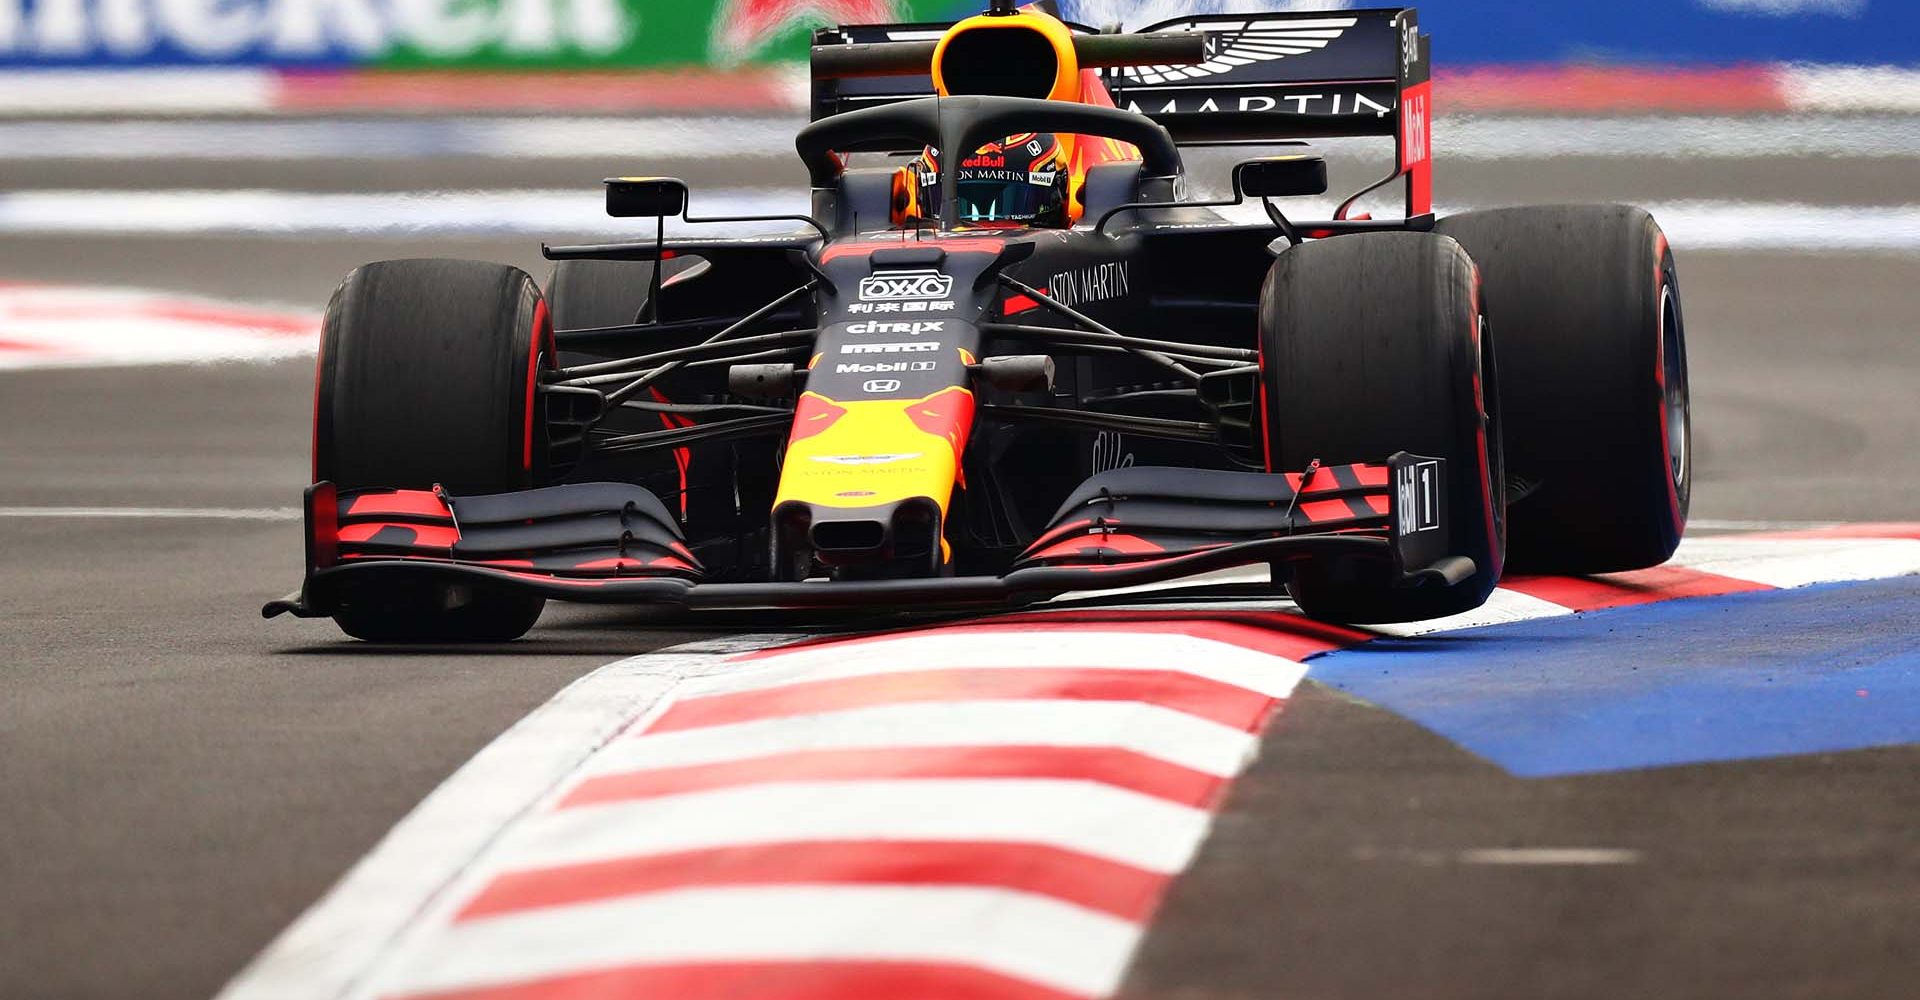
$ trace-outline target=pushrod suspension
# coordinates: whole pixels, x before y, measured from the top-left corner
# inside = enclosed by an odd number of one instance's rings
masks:
[[[1002,283],[1027,296],[1037,303],[1097,334],[1115,342],[1114,346],[1122,347],[1177,374],[1187,381],[1198,383],[1200,377],[1194,370],[1161,352],[1127,346],[1126,342],[1130,339],[1054,298],[1047,293],[1002,273],[998,278]]]

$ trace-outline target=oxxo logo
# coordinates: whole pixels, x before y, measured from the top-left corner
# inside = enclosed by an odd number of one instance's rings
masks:
[[[862,280],[859,286],[859,295],[863,301],[894,301],[944,299],[951,295],[954,279],[933,269],[878,271]]]
[[[942,345],[937,341],[925,341],[923,342],[856,344],[846,344],[841,347],[840,354],[884,354],[937,352]]]
[[[907,322],[867,321],[850,324],[846,329],[847,333],[857,335],[881,334],[915,336],[926,333],[942,333],[945,321],[919,321]]]
[[[1429,461],[1401,467],[1397,470],[1396,483],[1398,520],[1397,531],[1399,535],[1407,535],[1440,528],[1439,483],[1440,463]]]
[[[902,382],[897,379],[870,379],[863,383],[862,390],[871,394],[896,392],[901,388]]]
[[[916,361],[910,362],[845,363],[835,364],[835,374],[880,374],[914,372],[928,372],[936,370],[938,363],[931,361]]]

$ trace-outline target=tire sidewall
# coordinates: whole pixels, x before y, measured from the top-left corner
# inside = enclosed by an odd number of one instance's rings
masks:
[[[1455,241],[1427,233],[1350,235],[1286,250],[1270,271],[1261,302],[1262,431],[1271,471],[1297,471],[1316,458],[1325,464],[1381,460],[1399,450],[1448,460],[1449,552],[1474,559],[1476,574],[1453,587],[1398,588],[1390,570],[1367,563],[1302,564],[1293,573],[1292,592],[1309,615],[1359,622],[1420,620],[1465,611],[1482,603],[1499,580],[1505,551],[1497,363],[1492,363],[1493,333],[1482,308],[1477,269]],[[1372,338],[1371,343],[1342,344],[1304,353],[1289,337]],[[1327,370],[1289,371],[1289,354],[1312,353],[1292,363]],[[1287,296],[1307,294],[1321,301],[1290,307]],[[1434,371],[1440,371],[1445,393],[1429,392]],[[1385,296],[1408,297],[1382,307]]]

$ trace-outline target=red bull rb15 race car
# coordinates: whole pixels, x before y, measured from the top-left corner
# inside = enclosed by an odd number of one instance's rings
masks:
[[[895,609],[998,607],[1258,566],[1312,618],[1355,623],[1425,620],[1474,609],[1507,571],[1593,573],[1662,563],[1684,531],[1690,486],[1689,407],[1681,308],[1673,255],[1651,216],[1627,206],[1522,207],[1435,217],[1431,196],[1429,44],[1410,8],[1191,17],[1123,34],[1062,22],[1045,7],[994,6],[956,24],[845,25],[814,34],[811,117],[794,142],[812,184],[809,215],[742,220],[690,216],[688,187],[669,177],[606,181],[607,212],[637,221],[635,242],[542,248],[555,267],[545,289],[515,267],[456,260],[385,260],[352,271],[327,308],[319,360],[304,585],[264,611],[334,619],[347,634],[376,641],[501,641],[524,635],[549,599],[695,609]],[[1287,199],[1326,193],[1327,167],[1309,139],[1372,135],[1395,151],[1390,174],[1313,220],[1287,214]],[[1189,196],[1184,148],[1261,146],[1233,169],[1231,200]],[[688,223],[762,221],[772,236],[707,235]],[[1374,220],[1355,205],[1384,193],[1401,217]]]

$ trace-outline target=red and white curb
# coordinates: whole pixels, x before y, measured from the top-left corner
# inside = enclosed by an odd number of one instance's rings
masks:
[[[582,678],[507,732],[434,792],[322,900],[229,985],[221,1000],[531,1000],[645,996],[799,1000],[866,997],[1089,998],[1113,994],[1166,886],[1194,857],[1232,781],[1256,755],[1262,729],[1307,672],[1306,657],[1371,637],[1306,621],[1282,610],[1225,606],[1208,612],[1150,609],[1038,612],[893,634],[795,644],[775,635],[701,644],[618,662]],[[1687,543],[1669,568],[1590,580],[1522,579],[1485,613],[1435,625],[1455,627],[1698,595],[1920,573],[1920,525],[1881,525],[1777,537],[1708,538]]]
[[[317,343],[319,316],[294,310],[256,307],[135,289],[89,288],[0,282],[0,370],[11,369],[271,360],[312,354]]]

